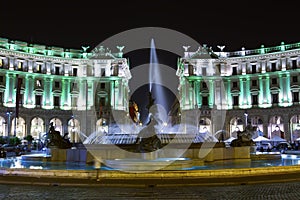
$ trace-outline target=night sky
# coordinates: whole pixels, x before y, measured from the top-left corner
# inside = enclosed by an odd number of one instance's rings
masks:
[[[123,31],[141,27],[160,27],[172,29],[180,32],[194,39],[201,44],[206,44],[217,51],[217,45],[226,45],[224,51],[236,51],[242,48],[251,49],[259,48],[263,43],[266,47],[279,45],[283,40],[286,44],[300,42],[299,15],[298,6],[294,5],[296,1],[288,0],[282,1],[272,0],[208,1],[195,1],[187,0],[183,1],[165,0],[134,0],[122,1],[118,0],[96,1],[55,0],[49,1],[23,1],[1,1],[0,18],[0,37],[32,43],[69,48],[81,49],[81,46],[90,46],[91,49],[107,38]],[[133,67],[140,64],[149,62],[149,51],[142,50],[138,52],[131,52],[124,56],[130,57],[130,66]],[[161,62],[175,68],[177,56],[161,51],[158,57]]]

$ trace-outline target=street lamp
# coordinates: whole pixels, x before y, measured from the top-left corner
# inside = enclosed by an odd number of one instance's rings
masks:
[[[245,118],[245,127],[247,127],[248,121],[247,122],[248,116],[248,114],[246,110],[244,114]]]
[[[8,116],[8,120],[7,124],[8,128],[8,135],[7,133],[8,139],[10,137],[11,127],[11,118],[12,112],[6,112],[6,113]]]

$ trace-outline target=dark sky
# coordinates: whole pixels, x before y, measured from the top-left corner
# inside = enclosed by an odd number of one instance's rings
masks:
[[[239,50],[243,47],[250,49],[259,48],[263,43],[266,47],[279,45],[281,41],[288,43],[300,42],[299,15],[299,9],[294,0],[279,1],[275,0],[267,0],[211,1],[200,0],[196,1],[186,0],[182,1],[172,0],[116,0],[96,1],[56,0],[26,1],[6,0],[1,2],[0,17],[0,37],[45,45],[79,49],[83,46],[90,46],[91,49],[107,38],[123,31],[141,27],[161,27],[175,30],[191,37],[201,44],[206,44],[217,51],[216,45],[226,45],[224,51],[234,51]],[[149,51],[133,52],[127,54],[130,58],[131,67],[149,62]],[[176,68],[176,56],[168,54],[157,55],[161,61]]]
[[[118,0],[94,1],[84,0],[80,1],[72,0],[66,0],[20,1],[12,0],[1,2],[0,21],[0,36],[14,40],[23,40],[35,43],[70,48],[80,48],[84,45],[95,46],[105,39],[113,35],[133,28],[149,26],[169,28],[183,33],[195,39],[201,44],[205,43],[214,48],[219,44],[226,45],[225,50],[239,50],[244,46],[248,49],[259,48],[261,44],[268,46],[276,45],[283,41],[287,43],[300,42],[300,36],[298,7],[293,0],[278,1],[270,0],[208,1],[199,0],[195,1],[187,0],[183,1],[165,0]]]

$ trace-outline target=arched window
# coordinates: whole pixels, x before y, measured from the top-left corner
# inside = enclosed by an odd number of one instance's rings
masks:
[[[20,138],[24,138],[26,135],[26,131],[25,120],[21,117],[19,117],[18,119],[17,117],[17,121],[15,117],[12,121],[11,132],[10,136],[11,135],[15,135],[14,134],[18,137]]]
[[[57,118],[52,118],[54,119],[51,119],[49,124],[52,123],[53,123],[53,125],[56,131],[59,131],[62,136],[65,134],[63,133],[62,132],[63,129],[62,125],[62,121],[61,120]]]
[[[31,120],[30,130],[30,134],[31,134],[33,138],[37,139],[41,139],[45,133],[44,120],[38,117],[36,117]]]
[[[75,143],[79,142],[81,140],[80,135],[80,125],[79,120],[73,117],[68,121],[68,137],[70,141],[70,142]],[[84,140],[84,138],[81,139]]]

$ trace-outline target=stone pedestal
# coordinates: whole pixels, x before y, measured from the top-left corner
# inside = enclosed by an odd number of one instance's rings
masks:
[[[66,154],[67,149],[52,148],[50,149],[51,157],[51,161],[60,162],[65,162],[67,157]]]
[[[84,149],[67,149],[67,160],[65,161],[72,162],[86,162],[87,158],[87,151]]]

